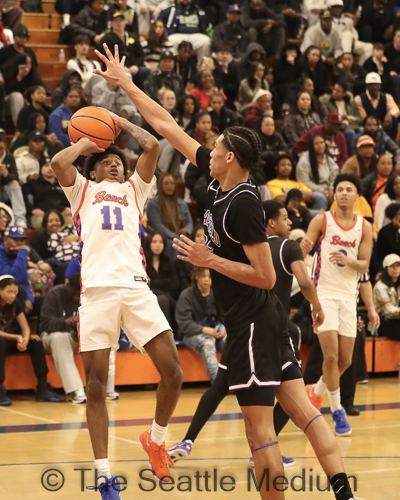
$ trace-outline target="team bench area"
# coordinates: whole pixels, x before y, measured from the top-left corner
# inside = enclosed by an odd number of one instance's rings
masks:
[[[117,352],[115,386],[130,385],[155,384],[159,382],[159,375],[149,357],[144,356],[139,352],[122,352]],[[400,343],[389,339],[371,337],[367,338],[365,350],[367,363],[368,373],[398,372],[400,360]],[[29,355],[23,353],[8,356],[6,362],[6,375],[5,386],[7,390],[22,390],[35,388],[36,380]],[[183,382],[202,382],[208,380],[206,369],[200,356],[183,346],[177,346],[184,374]],[[47,362],[49,370],[48,381],[54,388],[62,388],[61,381],[55,369],[52,355],[46,355]],[[305,366],[311,346],[303,345],[300,352],[304,367]],[[84,375],[81,358],[78,353],[75,357],[76,364],[84,381]]]

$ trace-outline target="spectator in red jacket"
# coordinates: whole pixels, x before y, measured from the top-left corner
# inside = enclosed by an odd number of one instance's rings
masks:
[[[348,157],[347,147],[345,137],[340,131],[342,120],[340,113],[330,113],[326,119],[326,123],[323,125],[311,127],[303,136],[298,139],[293,148],[293,153],[297,155],[307,150],[308,141],[311,136],[320,135],[324,138],[329,152],[341,169]]]
[[[273,117],[272,100],[272,96],[271,92],[267,90],[259,89],[255,95],[253,101],[250,106],[247,110],[243,121],[242,126],[253,129],[261,116],[268,116]]]

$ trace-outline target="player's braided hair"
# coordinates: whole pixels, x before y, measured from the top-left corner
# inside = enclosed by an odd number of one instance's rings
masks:
[[[116,146],[112,145],[104,151],[100,153],[95,153],[87,158],[84,165],[83,174],[85,178],[90,179],[90,172],[93,171],[96,163],[102,161],[107,155],[113,154],[119,156],[122,162],[124,169],[124,174],[126,181],[129,176],[129,166],[128,161],[124,153]]]
[[[251,171],[257,171],[259,167],[262,148],[261,141],[258,135],[252,130],[244,127],[234,126],[224,130],[222,143],[228,152],[232,152],[235,156],[239,164],[243,169]]]

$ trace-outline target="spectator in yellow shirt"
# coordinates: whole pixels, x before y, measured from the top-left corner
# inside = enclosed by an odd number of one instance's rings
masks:
[[[285,203],[287,195],[290,190],[295,188],[301,190],[303,197],[303,205],[314,202],[314,196],[312,191],[303,183],[290,178],[293,171],[293,161],[290,155],[286,154],[282,154],[278,156],[275,167],[277,177],[274,179],[266,183],[266,185],[271,193],[272,199]]]

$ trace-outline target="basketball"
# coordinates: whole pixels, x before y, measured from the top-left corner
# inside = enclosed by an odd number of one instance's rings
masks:
[[[68,130],[69,137],[72,143],[76,143],[80,139],[85,137],[97,144],[100,148],[107,149],[114,142],[115,134],[115,128],[114,121],[106,110],[102,108],[93,106],[88,106],[77,111],[72,117],[69,123]]]

